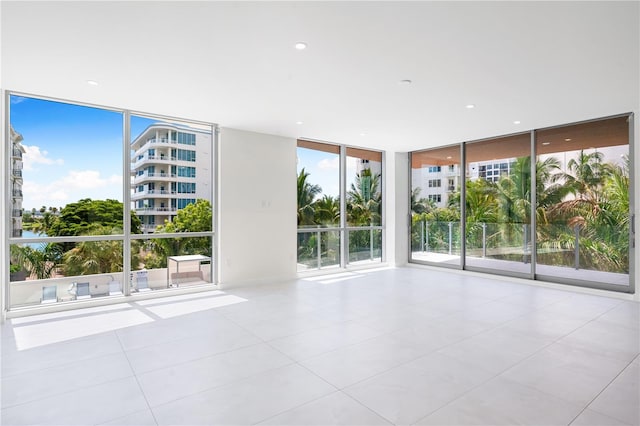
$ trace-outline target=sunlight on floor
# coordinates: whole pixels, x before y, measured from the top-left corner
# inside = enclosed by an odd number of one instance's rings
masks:
[[[100,307],[90,308],[12,319],[16,347],[19,351],[90,336],[138,325],[152,322],[157,320],[154,316],[165,319],[239,303],[246,302],[247,299],[227,294],[221,291],[215,291],[204,297],[200,294],[183,295]]]
[[[246,299],[231,295],[225,295],[216,297],[200,298],[182,302],[164,304],[146,308],[151,312],[163,319],[171,318],[182,315],[234,304],[245,302],[248,300]]]

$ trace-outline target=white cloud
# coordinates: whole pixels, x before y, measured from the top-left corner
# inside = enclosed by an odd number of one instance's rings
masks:
[[[43,205],[50,206],[63,206],[68,203],[77,201],[82,198],[103,199],[109,198],[114,199],[122,199],[122,176],[118,175],[114,175],[106,177],[102,177],[99,171],[91,170],[70,170],[66,175],[59,179],[46,183],[42,183],[26,180],[23,185],[24,201],[24,205],[29,208]]]
[[[336,157],[329,159],[322,159],[317,165],[318,169],[322,170],[333,169],[338,170],[339,168],[339,158],[337,155]]]
[[[27,145],[23,145],[25,152],[22,159],[23,163],[23,169],[29,171],[34,170],[34,164],[55,165],[60,165],[64,164],[64,159],[53,159],[48,157],[49,153],[45,150],[41,151],[40,147],[33,145],[31,146]]]

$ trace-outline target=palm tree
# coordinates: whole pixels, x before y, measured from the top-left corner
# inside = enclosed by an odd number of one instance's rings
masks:
[[[435,201],[424,198],[418,198],[421,191],[421,187],[417,187],[412,190],[411,195],[411,212],[415,214],[420,214],[428,212],[436,208]]]
[[[123,267],[123,242],[115,240],[103,240],[101,241],[85,241],[77,243],[75,247],[65,253],[63,257],[65,272],[66,276],[96,274],[112,272],[121,272]],[[121,230],[113,229],[108,229],[104,227],[98,227],[93,229],[90,235],[104,235],[121,233]]]
[[[322,191],[320,186],[309,183],[307,180],[310,174],[306,172],[304,167],[300,172],[297,178],[297,201],[298,205],[297,210],[297,220],[298,226],[310,225],[314,225],[314,208],[313,204],[315,199]]]
[[[62,257],[62,251],[60,245],[55,243],[50,243],[46,244],[42,244],[39,248],[35,248],[28,246],[11,245],[11,256],[15,259],[15,263],[19,265],[33,277],[37,279],[46,279],[51,278],[56,268],[60,264]]]
[[[314,221],[318,224],[327,225],[338,225],[340,221],[340,203],[339,198],[335,198],[325,194],[321,199],[317,200],[313,205],[315,213]]]
[[[377,225],[381,224],[381,194],[379,190],[380,174],[373,175],[370,169],[364,169],[360,174],[356,174],[354,182],[351,184],[351,188],[347,195],[347,218],[350,225],[359,226]]]

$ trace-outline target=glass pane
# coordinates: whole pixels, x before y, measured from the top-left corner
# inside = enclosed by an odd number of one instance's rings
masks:
[[[340,191],[339,187],[340,179],[339,146],[300,140],[298,144],[297,153],[297,171],[298,175],[297,182],[297,222],[299,228],[320,227],[337,227],[340,223]]]
[[[12,238],[60,236],[121,234],[123,226],[122,149],[123,117],[121,113],[95,108],[27,97],[10,95],[10,127],[11,151],[10,184],[12,227],[10,234]],[[135,230],[136,222],[132,217],[132,224]]]
[[[347,197],[347,226],[380,226],[382,222],[382,154],[379,152],[353,148],[347,148],[346,169]]]
[[[104,240],[70,243],[47,243],[11,244],[10,249],[10,294],[11,308],[26,306],[80,300],[108,296],[122,295],[122,241],[108,241]]]
[[[350,231],[349,234],[349,254],[348,261],[350,265],[366,264],[373,262],[381,262],[382,254],[381,245],[382,247],[382,230],[378,229],[362,229],[364,230]]]
[[[325,268],[326,267],[339,267],[340,263],[340,231],[322,231],[318,230],[317,232],[298,232],[297,239],[298,254],[297,257],[297,271],[302,272],[308,270]]]
[[[460,265],[461,241],[460,228],[460,146],[453,146],[444,148],[416,152],[411,154],[411,215],[412,219],[411,236],[411,256],[413,260],[442,264]]]
[[[132,210],[139,219],[141,231],[145,233],[170,232],[199,232],[212,230],[212,206],[213,195],[212,164],[213,142],[211,126],[185,122],[169,122],[148,117],[131,116],[131,190]]]
[[[212,237],[181,237],[179,238],[157,238],[131,241],[131,268],[132,272],[130,278],[132,293],[171,288],[205,284],[212,283]]]
[[[530,133],[466,144],[466,265],[503,271],[526,274],[531,272],[531,165],[530,161],[531,143]]]
[[[536,145],[538,170],[537,189],[537,274],[610,284],[629,285],[629,125],[626,117],[621,117],[544,130],[536,131]]]

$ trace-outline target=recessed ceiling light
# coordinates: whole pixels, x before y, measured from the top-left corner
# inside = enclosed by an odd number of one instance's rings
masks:
[[[452,159],[452,156],[447,156],[446,159]]]
[[[93,80],[86,80],[87,84],[95,86],[99,85],[99,83],[97,81]]]
[[[571,141],[573,139],[569,138],[565,138],[564,140],[567,142]]]
[[[517,120],[512,122],[514,123],[513,124],[517,125],[522,123],[520,122],[522,121]]]
[[[303,123],[303,121],[297,121],[296,124],[298,125],[302,125]]]
[[[541,144],[545,146],[550,145],[550,142],[544,142]]]
[[[307,43],[303,42],[299,42],[295,43],[295,49],[300,50],[305,50],[307,47]]]
[[[475,104],[467,104],[465,107],[468,109],[472,109],[475,108]]]

